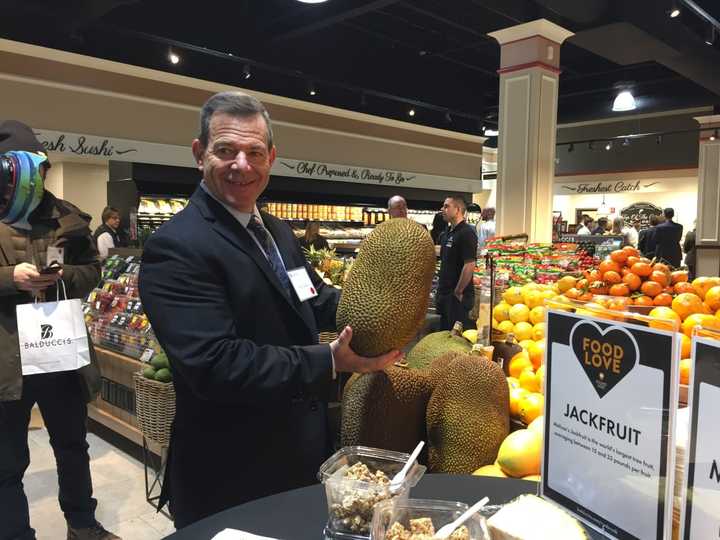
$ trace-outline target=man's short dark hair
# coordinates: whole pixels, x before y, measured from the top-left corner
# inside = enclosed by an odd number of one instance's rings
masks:
[[[457,195],[454,195],[446,197],[450,199],[451,199],[455,205],[459,207],[463,213],[466,211],[467,207],[465,200],[462,196]]]
[[[118,209],[113,207],[108,206],[103,209],[101,216],[103,223],[107,222],[113,215],[114,214],[120,215],[120,213]]]
[[[495,212],[496,214],[495,208],[491,207],[486,207],[482,212],[482,219],[485,221],[493,220],[495,217]]]
[[[659,224],[661,219],[660,216],[653,214],[651,216],[649,221],[651,226],[655,226]]]
[[[208,146],[210,123],[213,115],[217,113],[242,118],[249,118],[258,115],[262,116],[265,122],[267,130],[267,145],[268,149],[273,149],[273,132],[270,118],[268,113],[263,104],[255,97],[236,91],[228,91],[215,94],[206,101],[201,110],[200,131],[198,138],[204,148]]]
[[[663,212],[664,215],[667,220],[672,220],[672,219],[674,216],[674,209],[672,208],[665,208]]]

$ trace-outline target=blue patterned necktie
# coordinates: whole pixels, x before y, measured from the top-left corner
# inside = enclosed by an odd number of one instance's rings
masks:
[[[253,214],[246,228],[255,236],[261,245],[266,255],[271,267],[275,273],[281,284],[289,296],[290,294],[290,281],[282,261],[278,252],[275,248],[270,235],[256,215]]]

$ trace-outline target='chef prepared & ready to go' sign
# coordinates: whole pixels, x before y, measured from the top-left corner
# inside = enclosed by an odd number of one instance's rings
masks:
[[[674,457],[674,426],[677,392],[679,341],[671,331],[661,330],[634,323],[622,322],[550,309],[547,319],[546,398],[543,470],[541,489],[543,496],[563,506],[591,527],[611,538],[665,540],[671,537],[673,461]]]

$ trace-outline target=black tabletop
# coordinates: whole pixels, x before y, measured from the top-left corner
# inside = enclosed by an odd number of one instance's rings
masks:
[[[259,535],[286,540],[320,540],[328,517],[324,486],[318,484],[260,499],[224,511],[202,520],[167,537],[172,540],[208,540],[225,528],[238,529]],[[450,475],[432,474],[425,476],[411,492],[410,498],[450,500],[473,504],[484,496],[489,496],[491,505],[503,504],[522,494],[538,492],[538,483],[524,480],[464,475]],[[591,538],[599,540],[605,537],[590,531]]]

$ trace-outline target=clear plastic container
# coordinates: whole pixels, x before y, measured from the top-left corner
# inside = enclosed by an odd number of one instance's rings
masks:
[[[406,499],[384,501],[376,505],[371,528],[371,540],[386,540],[388,530],[396,523],[400,523],[405,529],[410,530],[410,520],[421,518],[431,518],[435,533],[443,526],[450,523],[461,516],[470,507],[465,503],[439,500]],[[478,512],[465,522],[469,535],[469,540],[489,540],[490,536],[486,526],[485,518]]]
[[[346,469],[362,461],[373,473],[380,469],[390,480],[400,471],[409,458],[410,454],[366,447],[351,446],[342,448],[332,456],[320,467],[318,478],[325,486],[329,518],[324,532],[326,537],[351,540],[369,538],[371,521],[375,504],[384,500],[404,501],[408,499],[410,488],[415,487],[427,468],[417,463],[410,469],[400,487],[391,493],[388,486],[372,482],[345,478]]]

